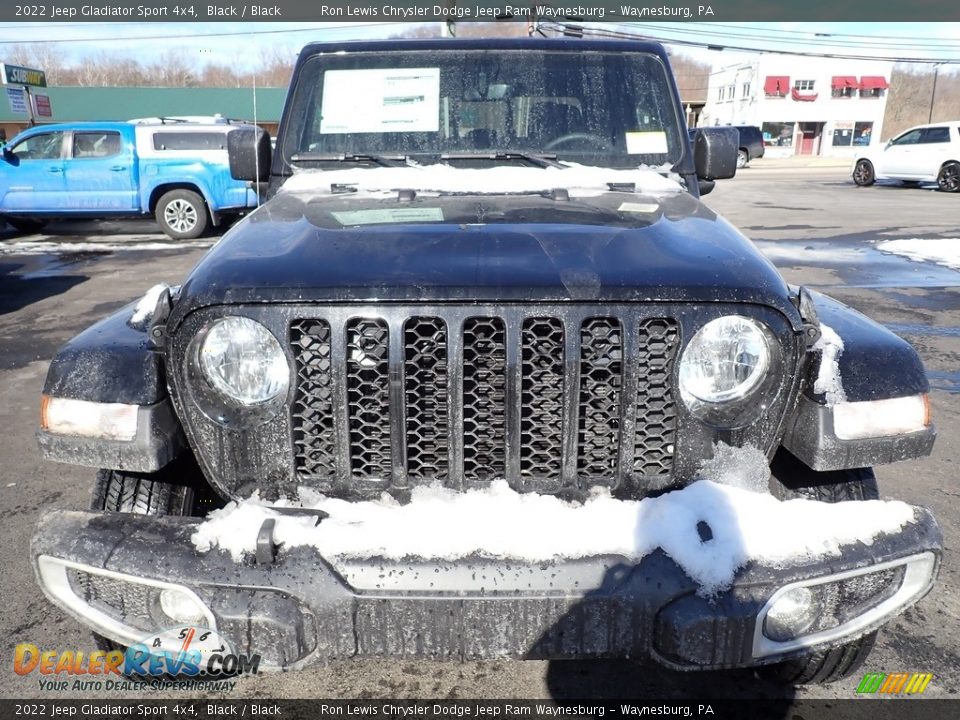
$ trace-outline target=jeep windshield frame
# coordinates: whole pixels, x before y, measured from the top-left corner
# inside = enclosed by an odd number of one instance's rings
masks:
[[[547,157],[565,163],[624,169],[646,166],[666,172],[678,168],[687,152],[687,134],[671,77],[660,55],[639,49],[556,46],[475,47],[458,45],[423,47],[392,47],[317,53],[303,59],[295,77],[276,169],[287,175],[296,169],[320,169],[330,165],[310,156],[404,156],[416,164],[448,163],[458,166],[482,167],[515,163],[517,157]]]

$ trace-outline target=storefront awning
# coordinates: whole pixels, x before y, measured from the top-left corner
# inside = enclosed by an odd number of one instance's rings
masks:
[[[851,88],[855,89],[860,86],[856,77],[857,76],[833,76],[831,85],[832,89],[846,89]]]
[[[867,90],[880,89],[885,90],[889,88],[889,86],[885,78],[881,76],[861,76],[859,87],[863,90]]]
[[[815,101],[819,95],[816,93],[803,93],[795,88],[791,92],[792,99],[796,101]]]
[[[789,90],[789,76],[767,76],[764,85],[764,90],[766,95],[778,95],[782,96],[786,95]]]

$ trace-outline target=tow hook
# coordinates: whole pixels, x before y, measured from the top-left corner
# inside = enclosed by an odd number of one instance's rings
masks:
[[[257,534],[256,547],[256,562],[260,565],[270,565],[275,562],[278,548],[273,536],[277,518],[267,518],[262,524]],[[319,525],[320,521],[330,516],[325,511],[316,509],[289,507],[278,507],[271,509],[280,515],[314,517],[315,521],[314,526]]]

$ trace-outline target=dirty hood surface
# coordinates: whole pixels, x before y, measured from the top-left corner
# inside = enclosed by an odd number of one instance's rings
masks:
[[[651,188],[618,186],[571,190],[559,188],[537,190],[511,188],[497,195],[465,188],[463,192],[446,193],[398,188],[382,190],[331,183],[282,192],[227,233],[202,260],[185,282],[176,313],[182,316],[196,308],[224,303],[437,301],[496,302],[601,302],[605,301],[746,302],[773,306],[792,318],[796,316],[781,275],[741,233],[675,184],[665,180]]]

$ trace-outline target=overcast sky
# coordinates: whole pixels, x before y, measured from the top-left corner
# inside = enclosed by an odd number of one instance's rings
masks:
[[[144,62],[154,62],[170,49],[194,57],[200,65],[212,62],[236,65],[241,70],[253,69],[262,49],[279,48],[293,56],[306,41],[319,40],[389,37],[411,27],[410,23],[246,23],[0,23],[0,61],[5,45],[27,42],[55,43],[72,63],[105,51],[134,57]],[[745,57],[734,49],[738,47],[771,51],[779,50],[885,58],[906,58],[960,61],[960,23],[683,23],[596,24],[601,28],[626,30],[664,41],[675,40],[726,48],[722,51],[691,47],[676,48],[716,66],[740,62]]]

